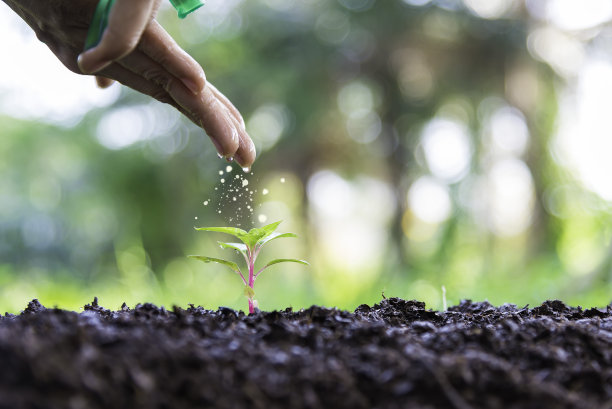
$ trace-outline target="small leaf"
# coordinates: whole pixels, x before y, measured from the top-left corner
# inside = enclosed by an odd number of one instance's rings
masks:
[[[255,294],[254,289],[247,285],[245,285],[244,290],[244,294],[247,298],[252,300],[254,298]]]
[[[278,221],[273,223],[266,225],[260,228],[253,228],[247,233],[246,240],[244,238],[240,238],[250,247],[253,248],[259,241],[273,233],[282,221]]]
[[[225,265],[229,267],[233,270],[237,272],[239,272],[239,268],[237,264],[234,262],[222,259],[215,258],[203,256],[193,255],[189,255],[188,257],[202,261],[206,263],[212,262],[221,264]]]
[[[239,228],[231,227],[196,227],[195,229],[199,231],[204,231],[219,232],[228,234],[232,235],[236,237],[245,243],[248,244],[245,239],[248,239],[249,235],[246,231]]]
[[[247,246],[245,244],[241,243],[234,243],[218,242],[219,245],[223,248],[228,248],[236,250],[242,253],[242,254],[246,254],[247,250]]]
[[[293,233],[280,233],[274,232],[268,236],[261,239],[257,243],[260,247],[272,240],[279,238],[290,237],[297,237],[297,235]]]
[[[303,260],[297,259],[276,259],[269,262],[263,267],[255,274],[255,278],[256,278],[267,268],[273,265],[284,262],[292,262],[307,265],[309,265],[309,263]]]
[[[262,269],[262,270],[268,267],[279,263],[286,262],[292,262],[301,264],[305,265],[309,265],[308,261],[297,259],[276,259],[267,263]]]

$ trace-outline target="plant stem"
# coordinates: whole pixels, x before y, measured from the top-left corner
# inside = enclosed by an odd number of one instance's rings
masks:
[[[249,261],[248,265],[249,271],[249,279],[248,284],[251,289],[255,288],[254,287],[254,267],[256,255],[251,251],[249,253]],[[250,314],[254,313],[254,305],[253,301],[250,297],[248,301],[249,308],[249,312]]]

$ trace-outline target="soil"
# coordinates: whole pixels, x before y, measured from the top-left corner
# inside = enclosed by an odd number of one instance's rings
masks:
[[[119,408],[447,408],[612,408],[612,304],[605,309],[570,308],[560,301],[547,301],[535,308],[506,305],[495,307],[486,302],[464,301],[444,312],[428,310],[422,302],[388,298],[371,307],[364,304],[352,312],[314,306],[305,310],[264,312],[248,315],[223,307],[214,312],[198,307],[166,309],[149,304],[113,311],[102,308],[96,300],[80,313],[44,307],[34,299],[19,316],[7,314],[0,318],[0,408],[74,409]]]

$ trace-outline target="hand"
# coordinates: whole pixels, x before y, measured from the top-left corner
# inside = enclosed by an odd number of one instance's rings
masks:
[[[220,155],[232,157],[243,167],[250,167],[256,158],[254,144],[246,132],[242,117],[232,103],[211,84],[206,81],[205,75],[199,64],[175,43],[172,37],[156,22],[155,17],[161,0],[117,0],[111,12],[108,26],[100,42],[96,47],[81,53],[97,0],[3,0],[34,30],[39,40],[46,44],[65,66],[76,73],[95,74],[99,86],[107,87],[115,80],[140,92],[172,105],[207,132]]]

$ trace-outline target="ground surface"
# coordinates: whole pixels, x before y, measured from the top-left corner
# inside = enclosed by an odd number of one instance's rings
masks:
[[[147,304],[112,312],[93,303],[80,313],[44,308],[34,299],[21,315],[0,317],[0,409],[41,408],[86,409],[107,408],[323,408],[612,408],[612,306],[602,309],[570,308],[558,301],[549,301],[533,309],[510,306],[494,307],[489,304],[465,301],[443,313],[426,310],[423,303],[390,298],[372,307],[361,305],[354,313],[317,307],[299,311],[261,312],[249,316],[224,308],[214,311],[197,308],[167,310]]]

